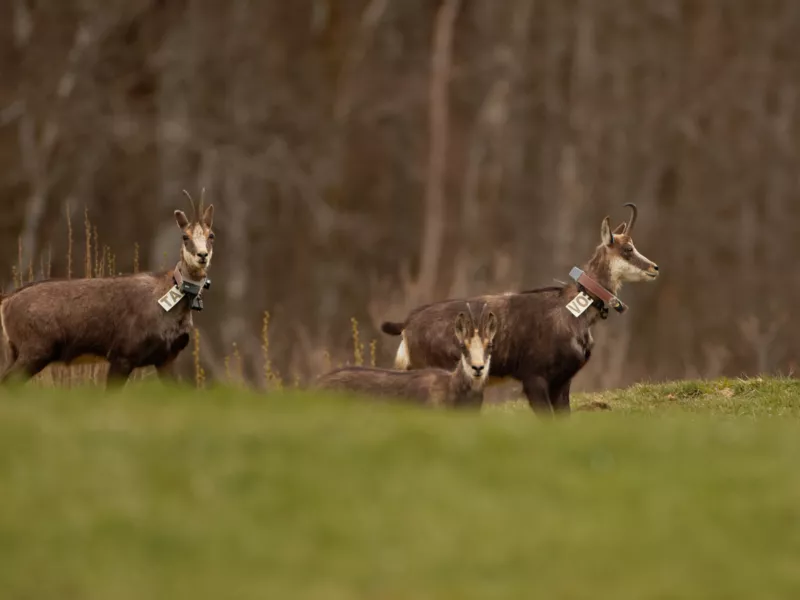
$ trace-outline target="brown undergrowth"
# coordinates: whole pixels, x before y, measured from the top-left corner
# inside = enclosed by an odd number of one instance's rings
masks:
[[[271,390],[279,390],[287,386],[300,387],[302,381],[295,375],[289,383],[274,367],[270,352],[270,312],[264,311],[261,333],[261,343],[263,366],[261,377],[255,381],[246,379],[244,363],[238,344],[234,343],[223,356],[224,376],[220,383],[241,387],[253,387]],[[83,278],[98,278],[120,276],[127,273],[120,270],[117,253],[101,239],[97,227],[91,221],[88,209],[84,209],[83,240],[81,244],[83,251]],[[101,386],[105,380],[108,366],[104,360],[98,359],[68,366],[63,364],[50,365],[33,379],[32,383],[38,386],[71,388],[77,386]],[[18,241],[18,254],[17,263],[11,267],[11,288],[15,289],[25,284],[52,277],[52,248],[48,247],[39,257],[37,266],[32,258],[27,265],[23,264],[24,253],[21,237]],[[195,327],[191,348],[193,371],[193,384],[199,389],[205,389],[210,383],[203,357],[201,332]],[[325,351],[325,370],[350,364],[365,365],[365,346],[361,339],[359,324],[356,318],[351,318],[353,358],[343,363],[333,364],[329,350]],[[74,279],[75,247],[73,224],[69,209],[66,213],[67,244],[66,279]],[[134,383],[156,377],[155,368],[136,369],[130,378]],[[140,269],[140,248],[137,242],[132,249],[129,273],[138,273]],[[377,340],[371,339],[368,348],[368,359],[371,366],[376,366]]]

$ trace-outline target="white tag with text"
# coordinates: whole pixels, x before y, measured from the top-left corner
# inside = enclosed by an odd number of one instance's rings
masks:
[[[579,317],[584,312],[591,306],[593,302],[591,298],[583,292],[581,292],[566,305],[566,307],[575,317]]]
[[[165,311],[169,311],[177,304],[178,304],[185,294],[175,285],[163,296],[157,301]]]

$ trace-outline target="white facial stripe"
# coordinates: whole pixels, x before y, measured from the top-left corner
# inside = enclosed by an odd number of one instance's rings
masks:
[[[208,251],[207,244],[207,239],[204,230],[199,224],[195,226],[192,236],[193,242],[195,246],[195,250],[197,253],[206,252]]]
[[[208,246],[207,239],[204,229],[200,224],[195,224],[190,233],[194,248],[194,253],[187,251],[185,244],[182,248],[182,256],[185,263],[195,269],[207,269],[210,265],[213,252]],[[200,263],[196,253],[204,252],[208,253],[205,263]]]
[[[473,366],[483,366],[485,361],[483,344],[481,339],[476,333],[471,339],[469,343],[470,360]]]
[[[461,366],[464,372],[471,380],[474,388],[479,389],[485,385],[489,374],[491,357],[486,355],[481,337],[476,331],[472,337],[466,342],[467,350],[467,354],[462,353],[461,360]],[[478,378],[472,366],[484,366]]]
[[[647,280],[651,278],[647,271],[636,266],[631,262],[617,255],[613,255],[609,266],[612,282],[619,284],[626,282],[635,282]],[[633,259],[638,262],[643,262],[647,264],[653,264],[634,248]]]

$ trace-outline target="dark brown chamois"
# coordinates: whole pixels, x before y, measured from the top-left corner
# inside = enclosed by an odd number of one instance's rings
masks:
[[[483,392],[491,360],[493,339],[497,330],[497,318],[485,306],[478,321],[480,325],[476,326],[470,309],[468,315],[461,311],[455,318],[455,335],[453,335],[453,319],[444,329],[447,335],[451,337],[460,359],[452,371],[439,368],[430,368],[411,371],[360,367],[346,367],[337,369],[320,377],[317,381],[317,386],[324,389],[343,390],[376,397],[401,399],[432,406],[457,407],[481,407]]]
[[[607,317],[609,307],[621,312],[626,308],[615,296],[624,282],[653,281],[658,277],[658,266],[637,251],[631,238],[637,215],[636,205],[625,204],[631,208],[631,218],[612,232],[608,216],[602,221],[601,242],[584,268],[580,279],[563,286],[543,288],[526,292],[489,295],[467,299],[452,299],[415,308],[402,323],[384,322],[381,328],[386,334],[403,336],[394,362],[397,369],[451,368],[458,359],[459,351],[448,332],[453,316],[464,307],[465,302],[486,302],[497,316],[499,324],[494,346],[489,385],[505,378],[520,380],[530,405],[539,415],[570,411],[570,382],[589,359],[594,344],[591,329],[598,319]],[[575,279],[581,270],[573,269]]]
[[[175,210],[174,215],[182,237],[179,261],[175,269],[164,272],[92,279],[48,280],[24,286],[0,299],[0,320],[7,363],[0,377],[1,382],[16,379],[27,380],[53,362],[74,363],[101,359],[109,362],[108,384],[123,384],[135,368],[154,365],[162,378],[172,375],[171,368],[178,355],[188,345],[193,327],[191,310],[202,310],[201,292],[208,286],[207,273],[213,254],[213,204],[204,209],[202,196],[192,222],[183,211]]]

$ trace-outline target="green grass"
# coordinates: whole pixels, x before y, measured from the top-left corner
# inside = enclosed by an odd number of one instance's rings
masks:
[[[105,397],[95,390],[26,389],[0,396],[0,596],[4,599],[334,599],[611,598],[615,600],[796,598],[800,596],[800,387],[792,380],[753,380],[640,386],[614,393],[577,397],[584,408],[607,402],[610,411],[577,411],[571,420],[543,423],[518,406],[473,415],[428,411],[300,394],[262,396],[244,391],[174,391],[141,383],[121,395]]]

